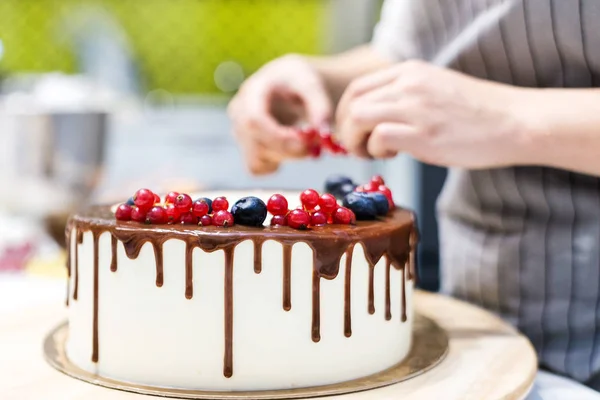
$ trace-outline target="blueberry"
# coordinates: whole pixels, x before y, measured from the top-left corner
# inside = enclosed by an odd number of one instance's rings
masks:
[[[213,213],[212,204],[212,200],[208,198],[204,197],[201,197],[195,200],[196,201],[203,201],[208,204],[209,210],[208,209],[208,214],[212,214]]]
[[[336,192],[332,193],[335,197],[339,199],[343,199],[347,194],[354,192],[357,186],[358,185],[356,185],[352,183],[345,183],[340,186]]]
[[[348,177],[340,175],[332,175],[327,178],[325,184],[325,192],[332,194],[337,197],[341,193],[340,190],[342,186],[347,184],[354,185],[353,180]]]
[[[366,193],[366,196],[374,201],[378,217],[379,216],[384,216],[388,214],[389,210],[389,203],[387,197],[381,193],[377,192],[372,192],[370,193]]]
[[[353,192],[345,196],[343,201],[343,205],[351,210],[355,213],[357,220],[372,220],[376,218],[377,214],[377,209],[374,200],[367,195],[360,193]]]
[[[242,198],[235,203],[231,209],[231,213],[233,214],[235,223],[240,225],[251,226],[261,226],[266,218],[267,214],[267,208],[264,202],[260,198],[252,196]]]
[[[130,206],[134,206],[135,204],[133,197],[131,197],[127,200],[126,204]]]

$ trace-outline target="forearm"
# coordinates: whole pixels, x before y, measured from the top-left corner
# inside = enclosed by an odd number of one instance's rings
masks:
[[[322,77],[335,104],[337,103],[348,85],[355,79],[365,74],[388,67],[394,62],[385,58],[374,50],[370,45],[365,45],[337,55],[322,57],[308,57],[309,61]]]
[[[600,90],[596,89],[523,89],[524,108],[520,111],[523,115],[524,125],[524,131],[521,136],[525,140],[521,142],[526,150],[523,158],[524,164],[535,164],[559,168],[593,175],[600,176]]]

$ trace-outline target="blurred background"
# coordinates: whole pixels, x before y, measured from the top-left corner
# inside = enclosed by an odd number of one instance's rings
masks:
[[[258,178],[250,176],[245,170],[230,129],[225,106],[244,79],[269,60],[287,53],[332,54],[369,41],[378,18],[381,1],[359,0],[1,0],[0,9],[0,273],[63,274],[61,245],[66,215],[91,202],[120,201],[142,186],[157,191],[215,188],[320,188],[328,174],[343,173],[363,182],[376,173],[384,175],[399,204],[417,210],[422,237],[419,260],[422,288],[437,290],[437,232],[434,215],[434,202],[443,182],[446,171],[423,165],[403,156],[388,162],[366,162],[336,157],[289,163],[273,176]]]

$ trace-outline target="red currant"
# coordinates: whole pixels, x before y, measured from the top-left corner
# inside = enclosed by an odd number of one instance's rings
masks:
[[[288,225],[287,221],[287,217],[284,215],[274,215],[271,220],[270,225],[273,226],[284,226]]]
[[[224,197],[218,197],[214,199],[212,203],[212,207],[214,212],[221,211],[225,211],[228,209],[229,205],[228,200]]]
[[[331,151],[333,144],[333,138],[331,134],[329,133],[323,133],[325,134],[321,134],[321,143],[323,148],[327,150]]]
[[[327,224],[328,217],[327,216],[323,211],[315,211],[311,216],[311,220],[310,224],[313,226],[323,226]]]
[[[308,151],[309,155],[313,158],[319,158],[321,155],[322,150],[320,146],[321,145],[312,144],[314,145],[309,146]]]
[[[339,207],[333,214],[333,223],[338,224],[354,224],[356,220],[354,213],[350,209],[343,207]]]
[[[203,226],[211,226],[212,224],[212,219],[210,215],[203,215],[200,219],[198,225]]]
[[[329,214],[335,211],[338,206],[336,198],[331,194],[326,193],[322,195],[319,201],[320,210],[327,214]]]
[[[177,192],[171,191],[173,192],[168,193],[165,198],[165,204],[175,204],[176,200],[179,195],[179,193]]]
[[[159,198],[161,197],[156,194],[154,194],[154,204],[160,204],[161,199]]]
[[[378,187],[385,184],[384,180],[381,175],[376,175],[372,177],[370,182]]]
[[[196,224],[197,222],[197,218],[195,218],[191,212],[185,212],[180,215],[179,220],[181,224],[189,225]]]
[[[300,130],[300,134],[305,142],[308,143],[314,143],[317,138],[318,140],[319,133],[317,129],[310,127],[305,128]]]
[[[303,191],[300,196],[300,200],[305,210],[314,210],[315,208],[319,203],[319,194],[316,190],[312,189],[308,189],[304,191]]]
[[[291,211],[288,215],[287,220],[288,224],[291,228],[298,229],[305,229],[309,226],[310,222],[310,216],[305,210],[296,209]]]
[[[363,186],[363,190],[366,192],[370,193],[373,192],[377,192],[378,190],[379,185],[373,182],[369,182]]]
[[[131,210],[131,219],[134,221],[138,222],[143,223],[146,221],[146,217],[147,211],[144,210],[136,206],[133,206]]]
[[[380,192],[385,195],[388,200],[389,206],[390,209],[394,209],[395,207],[391,190],[386,186],[384,185],[380,185],[377,191]]]
[[[167,203],[164,208],[167,218],[168,223],[174,223],[178,221],[180,217],[181,212],[171,203]]]
[[[222,227],[226,227],[234,225],[234,220],[233,216],[229,211],[223,210],[219,210],[214,214],[212,219],[213,225]],[[213,208],[214,206],[214,201],[213,203]]]
[[[208,214],[209,210],[209,206],[207,202],[201,199],[200,200],[196,200],[193,204],[192,208],[192,212],[195,217],[200,218]]]
[[[270,197],[267,203],[267,209],[271,214],[276,215],[283,215],[287,214],[288,210],[288,204],[287,200],[283,195],[279,194],[275,194]]]
[[[174,203],[175,207],[181,212],[186,213],[184,212],[189,212],[192,206],[192,200],[190,196],[186,194],[179,194],[176,198],[175,202]]]
[[[341,145],[339,143],[335,142],[333,142],[331,148],[332,153],[335,154],[341,154],[343,155],[348,154],[347,150]]]
[[[154,193],[148,189],[139,189],[135,194],[133,198],[136,206],[141,209],[146,211],[150,209],[154,204]]]
[[[132,208],[130,205],[126,204],[123,204],[119,205],[115,212],[115,217],[117,220],[124,221],[129,221],[131,218],[131,214]]]
[[[164,208],[160,206],[155,206],[148,212],[147,217],[148,221],[152,224],[165,224],[169,221],[168,220],[166,212]]]

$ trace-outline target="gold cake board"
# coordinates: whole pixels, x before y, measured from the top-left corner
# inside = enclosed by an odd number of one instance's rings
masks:
[[[185,399],[236,400],[244,399],[263,400],[298,399],[336,395],[373,389],[401,382],[426,372],[442,361],[448,351],[448,338],[443,330],[433,320],[417,314],[413,326],[413,342],[408,355],[403,361],[386,370],[369,376],[340,383],[320,386],[280,390],[258,391],[212,391],[181,389],[149,386],[129,383],[102,377],[83,370],[70,362],[66,355],[65,345],[68,334],[68,324],[64,321],[48,335],[44,343],[44,353],[47,361],[56,369],[72,377],[94,384],[110,388],[142,394]]]
[[[525,338],[504,322],[484,310],[444,296],[417,291],[414,300],[417,314],[434,321],[445,333],[449,341],[448,353],[441,362],[425,372],[398,383],[360,392],[332,395],[326,400],[387,400],[391,399],[414,400],[442,399],[447,400],[521,400],[525,398],[533,383],[537,369],[537,360],[533,348]],[[2,400],[26,400],[30,399],[59,400],[136,400],[157,398],[119,390],[115,390],[81,381],[60,373],[45,362],[41,346],[51,327],[65,318],[65,312],[59,301],[49,301],[42,307],[38,306],[10,315],[1,314],[4,318],[0,319],[0,394]],[[255,399],[247,395],[245,399]]]

